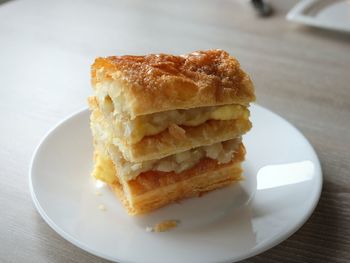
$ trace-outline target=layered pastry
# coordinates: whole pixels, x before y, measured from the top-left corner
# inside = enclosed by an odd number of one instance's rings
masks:
[[[131,215],[145,213],[175,201],[223,187],[242,179],[242,171],[241,164],[244,159],[245,151],[241,136],[251,128],[248,106],[255,98],[253,85],[249,77],[240,67],[238,61],[222,50],[197,51],[186,55],[177,56],[164,54],[141,56],[118,56],[103,58],[97,58],[92,66],[92,84],[95,95],[88,99],[91,112],[91,126],[94,143],[94,177],[107,183],[115,192]]]

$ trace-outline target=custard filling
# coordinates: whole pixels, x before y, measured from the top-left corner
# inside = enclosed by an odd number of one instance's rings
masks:
[[[130,162],[127,161],[123,158],[121,153],[115,145],[108,145],[108,152],[113,162],[117,167],[118,175],[127,181],[135,178],[140,174],[147,171],[156,171],[180,173],[194,166],[204,158],[209,158],[215,160],[220,164],[224,164],[231,161],[241,142],[241,138],[235,139],[217,143],[207,146],[203,146],[179,153],[157,160],[151,160],[138,163]],[[95,177],[103,181],[108,182],[115,180],[114,175],[115,174],[102,171],[95,171]]]
[[[138,116],[132,120],[127,118],[118,116],[114,110],[114,104],[110,97],[106,96],[103,100],[99,100],[99,104],[100,108],[104,113],[110,123],[113,123],[114,137],[120,138],[124,138],[128,144],[134,144],[140,141],[145,137],[155,135],[175,125],[186,126],[198,126],[209,120],[224,120],[245,119],[249,119],[249,110],[245,107],[241,105],[228,105],[204,107],[189,109],[183,110],[185,109],[174,110]]]

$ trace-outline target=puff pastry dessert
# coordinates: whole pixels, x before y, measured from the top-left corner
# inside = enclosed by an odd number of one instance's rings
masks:
[[[201,194],[230,184],[243,178],[241,165],[245,155],[245,149],[241,138],[252,126],[249,120],[249,104],[255,100],[253,84],[249,77],[240,67],[238,61],[222,50],[196,51],[186,55],[177,56],[164,54],[140,56],[116,56],[104,58],[97,58],[92,66],[92,83],[94,95],[88,99],[91,112],[90,121],[94,144],[94,177],[109,184],[131,215],[145,213],[186,197],[197,196]]]

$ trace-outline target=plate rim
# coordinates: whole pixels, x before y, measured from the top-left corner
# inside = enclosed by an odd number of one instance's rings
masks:
[[[88,107],[84,107],[75,111],[62,119],[50,128],[41,139],[35,148],[30,161],[28,177],[30,194],[35,207],[39,214],[52,229],[63,238],[75,246],[93,255],[109,260],[113,262],[138,263],[137,261],[132,261],[120,259],[112,257],[86,245],[79,240],[73,237],[68,233],[57,225],[45,212],[35,194],[32,177],[34,164],[35,164],[37,155],[42,146],[52,135],[56,129],[66,122],[73,118],[83,114],[88,111]],[[276,246],[290,237],[303,226],[313,213],[319,202],[323,186],[323,173],[321,163],[317,154],[313,146],[300,130],[287,120],[278,114],[256,103],[251,103],[256,107],[268,112],[287,124],[299,134],[311,149],[315,157],[318,181],[317,191],[314,199],[309,209],[303,215],[300,219],[299,223],[294,225],[290,230],[276,238],[272,237],[270,242],[267,242],[256,248],[243,253],[238,257],[221,261],[214,261],[217,263],[231,263],[253,257],[266,251]]]
[[[320,28],[322,29],[333,30],[341,32],[350,33],[350,27],[343,26],[336,24],[330,23],[323,21],[321,21],[308,15],[303,14],[306,10],[319,2],[319,0],[303,0],[299,2],[287,13],[286,18],[288,21],[297,22],[297,23],[309,26]]]

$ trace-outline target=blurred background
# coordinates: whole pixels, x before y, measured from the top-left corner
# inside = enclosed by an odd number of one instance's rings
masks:
[[[0,1],[0,117],[1,121],[0,152],[0,202],[7,208],[0,218],[0,262],[105,262],[74,247],[54,233],[39,217],[32,206],[27,185],[27,175],[30,158],[36,145],[45,133],[62,118],[87,106],[86,99],[91,94],[90,79],[90,66],[96,57],[114,55],[158,53],[169,53],[180,54],[203,49],[224,49],[237,58],[255,82],[258,103],[280,114],[300,129],[313,144],[321,159],[325,177],[324,191],[319,205],[310,221],[291,238],[275,248],[246,262],[350,262],[349,188],[350,132],[350,33],[334,30],[310,27],[287,20],[286,15],[300,0],[268,1],[274,10],[270,16],[262,17],[249,0],[98,0],[66,0],[56,1],[34,0]]]

